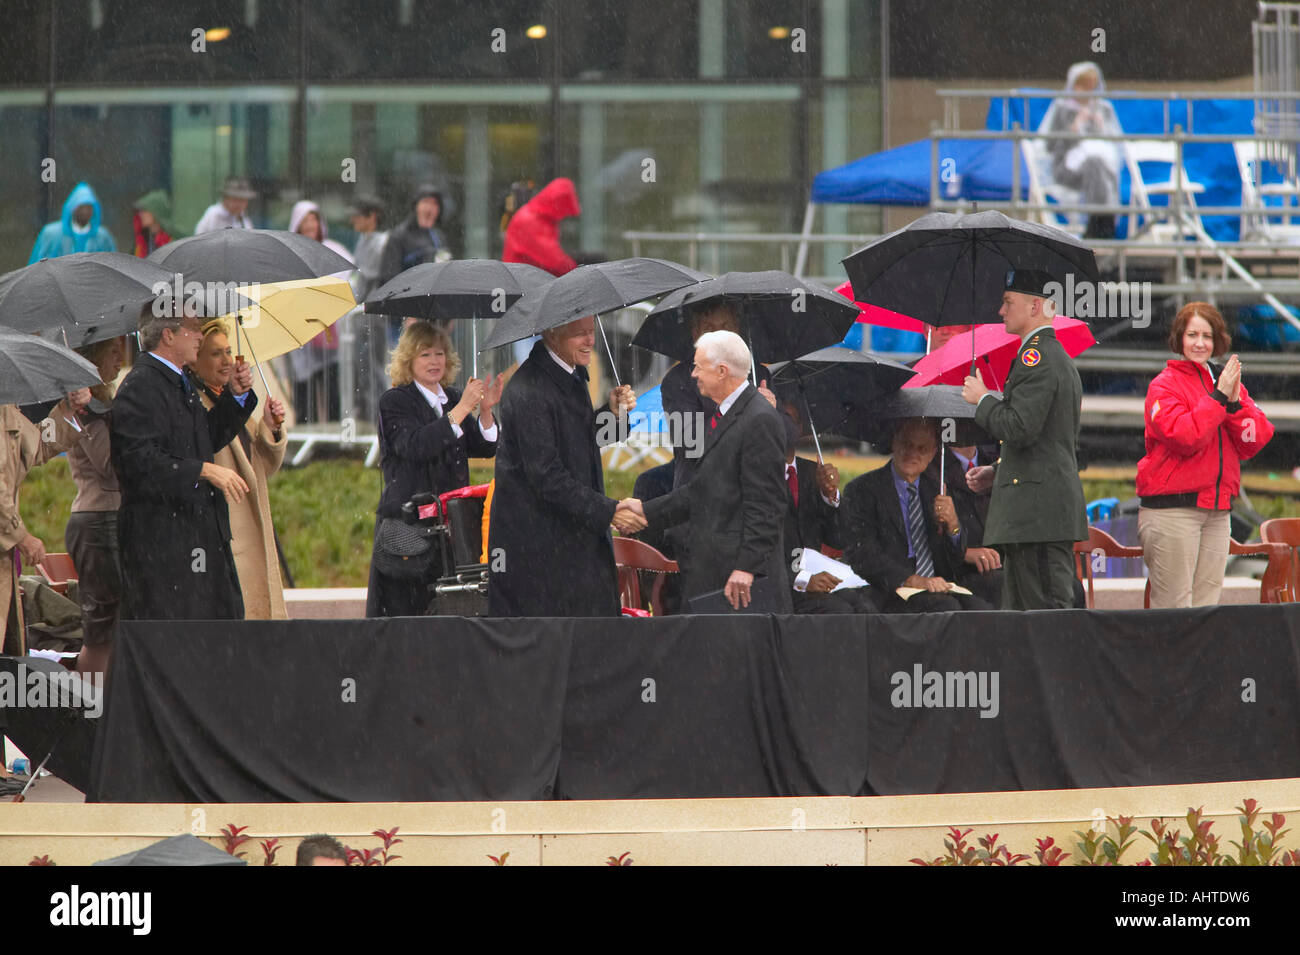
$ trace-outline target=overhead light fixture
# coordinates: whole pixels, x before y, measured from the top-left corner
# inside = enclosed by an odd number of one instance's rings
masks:
[[[545,25],[537,24],[527,28],[525,34],[528,38],[536,40],[542,39],[547,36],[547,29]]]
[[[789,27],[779,26],[775,26],[768,29],[768,36],[775,40],[782,40],[788,38],[791,32]]]
[[[231,33],[230,27],[214,27],[205,30],[205,37],[206,41],[215,43],[227,39]]]

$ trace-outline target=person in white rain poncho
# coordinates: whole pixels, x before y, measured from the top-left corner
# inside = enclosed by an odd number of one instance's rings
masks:
[[[1039,127],[1039,132],[1076,134],[1080,139],[1053,139],[1042,142],[1046,158],[1044,174],[1056,184],[1078,192],[1082,204],[1117,205],[1119,201],[1120,142],[1087,138],[1093,136],[1122,135],[1123,131],[1110,101],[1104,98],[1072,95],[1106,90],[1101,69],[1093,62],[1079,62],[1071,66],[1067,74],[1066,95],[1053,100]],[[1085,238],[1113,238],[1115,233],[1115,215],[1111,214],[1092,214],[1088,219]]]

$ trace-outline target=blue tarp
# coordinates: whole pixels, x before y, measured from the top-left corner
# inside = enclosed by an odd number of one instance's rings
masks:
[[[1165,117],[1165,100],[1111,100],[1124,133],[1161,134],[1177,125],[1185,132],[1253,136],[1254,102],[1247,100],[1197,100],[1193,107],[1193,128],[1189,130],[1187,100],[1169,101],[1168,126]],[[1241,201],[1241,181],[1232,144],[1226,143],[1191,143],[1184,146],[1184,162],[1191,180],[1202,184],[1207,188],[1195,198],[1199,206],[1236,206]],[[986,129],[1009,129],[1011,123],[1020,123],[1022,128],[1037,129],[1056,92],[1043,90],[1041,98],[1028,99],[1029,121],[1025,122],[1025,99],[992,99],[986,121]],[[1206,231],[1220,241],[1235,241],[1239,236],[1240,219],[1235,216],[1212,216],[1203,218]],[[1129,178],[1125,170],[1121,176],[1121,202],[1128,203]],[[1273,176],[1265,169],[1264,182],[1281,180],[1280,174]],[[1152,197],[1153,204],[1161,204],[1162,199]]]
[[[814,178],[811,200],[817,203],[842,203],[925,206],[930,202],[931,178],[931,140],[925,139],[861,158],[840,167],[822,172]],[[1010,197],[1012,186],[1011,141],[954,139],[939,141],[940,178],[940,198],[976,201],[1004,201]],[[1022,198],[1027,196],[1027,173],[1022,159]]]

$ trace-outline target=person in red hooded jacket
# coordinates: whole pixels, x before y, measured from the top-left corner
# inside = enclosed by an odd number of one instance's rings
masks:
[[[1182,357],[1171,361],[1150,385],[1145,404],[1145,454],[1137,466],[1137,492],[1140,498],[1139,533],[1150,578],[1152,608],[1217,605],[1229,551],[1230,508],[1240,488],[1240,462],[1257,454],[1270,440],[1275,430],[1241,383],[1241,364],[1234,353],[1221,368],[1211,364],[1210,359],[1228,352],[1230,341],[1224,320],[1216,308],[1202,301],[1185,305],[1175,317],[1168,340],[1171,350]]]
[[[559,240],[559,224],[562,219],[578,216],[581,212],[574,183],[569,178],[558,178],[553,180],[519,208],[507,224],[502,261],[529,264],[559,276],[573,270],[577,264],[573,258],[564,252]]]

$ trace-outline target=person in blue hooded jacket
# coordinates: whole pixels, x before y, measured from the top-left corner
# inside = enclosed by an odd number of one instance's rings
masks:
[[[64,204],[60,221],[52,222],[44,226],[38,236],[27,264],[38,262],[42,259],[83,252],[116,251],[115,243],[111,234],[101,224],[101,209],[99,201],[92,188],[82,181],[73,189]]]

